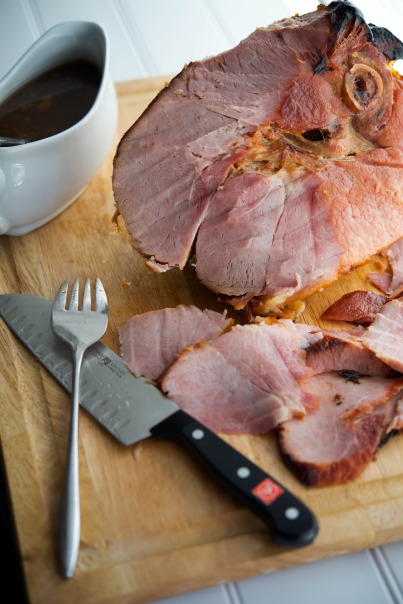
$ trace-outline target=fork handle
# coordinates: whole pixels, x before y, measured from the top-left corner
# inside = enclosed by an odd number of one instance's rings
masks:
[[[59,532],[59,562],[62,576],[67,578],[73,576],[78,556],[80,537],[80,507],[79,484],[78,439],[79,393],[80,372],[84,353],[84,349],[78,348],[73,353],[73,370],[72,401],[65,472],[61,506]]]

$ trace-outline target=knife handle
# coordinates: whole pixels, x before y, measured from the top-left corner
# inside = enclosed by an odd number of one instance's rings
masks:
[[[156,438],[178,441],[197,457],[216,480],[236,497],[271,528],[273,541],[288,547],[302,547],[312,543],[318,532],[318,523],[313,513],[297,498],[282,485],[245,457],[204,425],[182,410],[179,410],[150,430]]]

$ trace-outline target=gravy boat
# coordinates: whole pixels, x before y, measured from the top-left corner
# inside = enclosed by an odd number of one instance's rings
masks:
[[[36,77],[51,69],[72,61],[83,60],[96,64],[101,73],[99,90],[91,107],[84,117],[67,129],[47,138],[21,145],[0,148],[0,234],[23,235],[48,222],[70,205],[84,190],[106,158],[114,140],[117,124],[117,100],[114,86],[109,73],[109,42],[105,30],[96,23],[81,21],[62,22],[49,30],[37,40],[0,82],[0,105],[16,91]]]

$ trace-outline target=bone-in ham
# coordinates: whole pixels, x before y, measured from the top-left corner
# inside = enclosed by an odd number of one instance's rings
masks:
[[[403,82],[392,63],[403,56],[403,45],[389,30],[366,23],[360,11],[347,1],[335,1],[307,15],[288,17],[267,27],[258,28],[235,48],[213,57],[190,63],[167,85],[121,139],[114,159],[113,186],[116,206],[135,245],[150,269],[159,272],[192,265],[199,280],[222,300],[251,317],[262,316],[312,294],[389,247],[389,261],[395,243],[403,237]],[[318,485],[340,482],[359,476],[374,455],[385,434],[403,427],[401,335],[403,330],[401,303],[396,300],[382,305],[378,296],[371,296],[372,306],[364,308],[370,294],[361,297],[358,320],[370,327],[338,334],[285,320],[257,322],[228,329],[221,322],[212,336],[202,328],[189,340],[167,314],[145,319],[145,349],[141,349],[141,318],[121,332],[122,355],[137,374],[149,374],[169,397],[210,427],[219,432],[261,434],[276,429],[284,456],[301,480]],[[166,358],[157,348],[170,348]]]
[[[214,57],[189,63],[160,93],[120,141],[114,160],[113,189],[117,208],[136,247],[152,270],[163,271],[195,263],[197,276],[204,285],[238,309],[248,306],[260,316],[284,303],[301,298],[329,284],[403,237],[403,81],[393,69],[393,60],[403,57],[403,44],[387,30],[366,23],[360,11],[348,2],[333,2],[307,15],[289,17],[256,30],[236,47]]]

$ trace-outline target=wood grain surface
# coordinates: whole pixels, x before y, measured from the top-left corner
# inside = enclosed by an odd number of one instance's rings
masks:
[[[124,448],[110,436],[83,410],[80,415],[79,441],[82,520],[78,566],[72,580],[62,580],[58,574],[55,555],[60,493],[67,440],[70,398],[1,323],[0,418],[1,442],[27,586],[31,604],[118,604],[147,602],[217,584],[403,539],[403,436],[391,440],[359,479],[345,485],[318,489],[303,487],[281,463],[272,437],[223,436],[236,448],[282,482],[313,509],[320,521],[320,533],[315,543],[304,549],[288,550],[272,543],[265,525],[212,484],[195,463],[176,445],[150,439],[134,447]],[[155,274],[145,268],[143,260],[134,250],[122,223],[118,230],[112,220],[115,209],[111,186],[113,148],[107,161],[80,198],[52,222],[23,237],[0,237],[0,293],[26,293],[52,299],[62,280],[100,276],[108,294],[111,320],[103,342],[119,353],[117,327],[135,314],[181,303],[221,310],[225,307],[198,283],[191,270]],[[165,83],[162,79],[119,83],[120,121],[116,142]],[[359,269],[308,300],[303,320],[320,325],[320,314],[333,301],[349,290],[368,288],[365,277],[368,266]]]

